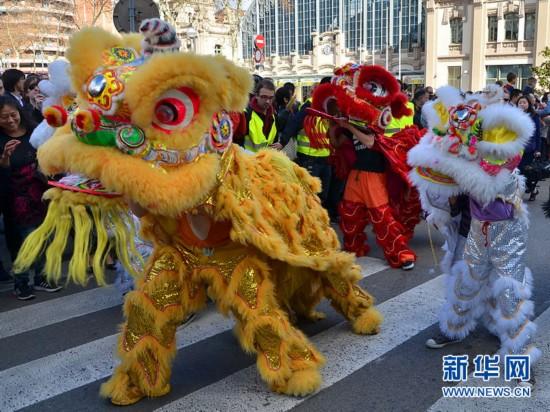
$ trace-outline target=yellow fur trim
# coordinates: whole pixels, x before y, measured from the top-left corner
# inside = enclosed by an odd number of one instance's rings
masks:
[[[143,37],[139,34],[131,34],[122,36],[113,34],[98,28],[86,28],[74,34],[70,37],[69,47],[66,52],[66,57],[71,64],[70,72],[73,88],[78,94],[80,98],[80,105],[84,101],[82,87],[88,80],[95,70],[104,65],[103,60],[103,51],[115,47],[128,47],[133,48],[139,52],[141,47],[140,45]]]
[[[286,262],[292,266],[308,267],[317,271],[324,271],[338,273],[352,273],[359,277],[360,269],[354,266],[354,255],[339,251],[340,245],[336,234],[330,226],[327,212],[321,205],[316,193],[320,188],[319,180],[312,177],[303,169],[291,162],[285,155],[269,150],[261,151],[258,155],[252,156],[246,154],[241,150],[235,150],[234,165],[226,176],[217,194],[215,218],[219,220],[230,220],[233,225],[231,233],[232,240],[242,244],[252,244],[271,258]]]
[[[46,261],[44,272],[48,279],[55,282],[59,282],[62,274],[61,261],[71,230],[74,229],[75,236],[72,257],[69,263],[68,280],[85,286],[88,280],[87,270],[90,257],[90,239],[93,227],[97,226],[98,241],[94,252],[94,261],[93,268],[96,281],[101,285],[105,285],[105,276],[103,266],[105,256],[108,250],[107,233],[103,226],[109,224],[111,229],[115,236],[114,242],[120,261],[134,275],[131,259],[141,259],[135,247],[133,221],[127,212],[125,204],[119,199],[110,199],[66,191],[55,188],[47,191],[44,195],[44,199],[50,201],[47,215],[42,224],[26,238],[14,263],[14,272],[19,273],[27,271],[46,249]]]
[[[437,127],[440,129],[444,129],[447,127],[449,120],[449,114],[448,110],[442,102],[437,102],[433,107],[437,114],[440,121],[439,125]]]
[[[144,397],[146,396],[140,389],[131,382],[128,374],[124,372],[120,366],[116,368],[116,369],[112,377],[106,382],[101,385],[100,390],[100,396],[111,399],[111,402],[116,405],[123,406],[134,404]]]
[[[502,144],[512,142],[516,140],[518,136],[515,132],[506,127],[502,126],[500,127],[495,127],[488,130],[483,130],[483,140],[491,143],[498,144]]]
[[[153,56],[135,72],[126,84],[125,99],[132,113],[132,122],[143,129],[148,139],[155,143],[164,144],[168,147],[183,150],[197,144],[205,132],[210,128],[213,115],[221,110],[234,111],[241,111],[246,107],[248,94],[251,87],[251,77],[247,71],[234,65],[221,56],[214,57],[180,53],[167,53]],[[162,94],[170,90],[177,89],[184,87],[191,88],[200,98],[200,107],[189,127],[168,134],[152,127],[155,105]],[[144,94],[144,85],[148,87]]]
[[[378,310],[373,307],[370,307],[364,311],[361,315],[352,322],[352,327],[354,332],[358,334],[375,334],[379,332],[380,326],[383,320],[383,317]]]
[[[67,171],[82,173],[89,177],[99,179],[108,189],[124,194],[156,215],[176,217],[184,210],[197,206],[216,185],[216,175],[220,166],[219,155],[206,155],[196,162],[177,168],[155,168],[148,162],[126,155],[114,148],[110,148],[87,145],[78,141],[69,130],[63,129],[68,133],[57,133],[38,150],[38,157],[41,168],[47,174],[54,174]]]
[[[322,379],[319,370],[315,368],[308,368],[310,369],[301,370],[294,372],[288,381],[281,386],[272,386],[272,390],[276,392],[283,393],[287,395],[298,396],[306,396],[316,391],[320,387]]]

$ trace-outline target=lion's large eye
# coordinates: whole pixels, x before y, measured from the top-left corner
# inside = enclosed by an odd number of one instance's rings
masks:
[[[373,95],[377,97],[386,97],[388,94],[387,90],[381,85],[373,81],[368,81],[362,86],[367,90]]]
[[[199,110],[200,100],[197,94],[189,88],[183,87],[182,88],[170,90],[162,95],[158,100],[154,109],[153,126],[168,133],[185,128],[190,124]]]
[[[386,128],[389,124],[391,122],[392,118],[391,110],[390,109],[386,107],[381,113],[379,119],[379,124],[382,128]]]

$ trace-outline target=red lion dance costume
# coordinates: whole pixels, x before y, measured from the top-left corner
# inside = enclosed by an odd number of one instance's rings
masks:
[[[344,248],[358,256],[366,256],[370,250],[364,230],[368,224],[372,224],[378,244],[382,247],[385,257],[392,267],[412,268],[417,257],[407,244],[420,220],[421,208],[418,193],[411,185],[407,175],[410,170],[406,163],[407,151],[418,143],[421,134],[415,126],[408,127],[390,137],[384,136],[384,130],[393,117],[399,118],[411,115],[406,96],[400,92],[399,84],[392,74],[378,66],[355,65],[350,63],[336,70],[331,83],[319,85],[313,92],[312,107],[303,127],[314,145],[325,146],[330,143],[324,134],[319,133],[319,116],[334,121],[336,117],[344,118],[358,130],[376,136],[373,148],[367,148],[354,136],[339,147],[331,146],[331,161],[339,178],[347,180],[344,196],[339,208],[341,218],[340,225],[344,235]],[[341,134],[342,130],[335,122],[331,121],[329,136]],[[377,169],[375,163],[380,165]]]

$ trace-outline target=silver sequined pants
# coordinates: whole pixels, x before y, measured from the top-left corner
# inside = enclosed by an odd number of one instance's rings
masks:
[[[540,356],[540,351],[532,346],[532,339],[537,327],[531,320],[533,314],[534,306],[531,300],[531,273],[525,264],[527,228],[524,222],[518,219],[496,222],[483,222],[473,218],[464,253],[464,261],[454,264],[447,282],[447,300],[440,314],[440,328],[445,335],[452,338],[464,338],[474,329],[478,320],[482,317],[484,323],[491,332],[499,337],[501,344],[500,354],[530,354],[532,363]]]

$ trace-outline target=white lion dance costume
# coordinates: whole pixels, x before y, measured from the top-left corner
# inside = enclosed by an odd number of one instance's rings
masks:
[[[447,281],[446,302],[440,313],[440,330],[450,340],[461,340],[472,331],[481,317],[490,331],[499,337],[501,344],[500,355],[515,354],[530,354],[532,364],[540,357],[540,351],[531,344],[537,327],[531,320],[534,308],[531,298],[531,274],[525,263],[528,220],[521,198],[523,191],[523,180],[516,171],[523,148],[531,134],[533,126],[528,116],[515,107],[485,100],[464,101],[458,90],[446,86],[438,90],[438,100],[424,107],[424,114],[428,122],[428,131],[419,144],[409,152],[409,164],[414,167],[410,177],[420,191],[423,208],[430,213],[429,220],[441,227],[448,236],[448,252],[443,267],[448,274]],[[471,225],[463,255],[458,238],[451,235],[453,225],[448,209],[448,199],[459,194],[468,194],[470,201]]]
[[[132,404],[147,396],[161,396],[170,391],[171,362],[176,354],[175,329],[188,315],[205,307],[209,295],[222,313],[236,318],[236,334],[244,350],[257,355],[258,372],[272,390],[291,395],[304,395],[315,391],[321,384],[320,371],[325,359],[290,320],[300,317],[320,319],[315,307],[325,295],[349,322],[356,334],[377,334],[382,318],[373,305],[373,298],[357,284],[361,272],[352,255],[341,251],[338,239],[316,194],[320,192],[320,182],[279,152],[265,149],[252,157],[231,142],[239,112],[245,108],[252,81],[250,74],[220,56],[202,56],[177,52],[179,45],[172,27],[156,19],[143,21],[140,34],[117,36],[98,29],[85,29],[72,37],[67,55],[72,86],[78,95],[74,112],[56,104],[43,113],[49,124],[59,128],[38,150],[39,163],[45,174],[76,173],[59,181],[44,195],[50,202],[45,222],[26,239],[15,266],[20,272],[31,265],[42,251],[46,254],[45,270],[50,279],[61,280],[61,257],[72,229],[75,233],[73,254],[69,266],[69,280],[85,284],[89,259],[93,254],[93,270],[98,284],[105,284],[103,265],[109,245],[107,231],[111,232],[119,260],[136,279],[135,290],[126,295],[124,310],[126,318],[117,348],[121,361],[110,380],[102,385],[101,394],[120,405]],[[135,248],[131,209],[142,212],[141,233],[154,249],[141,271],[133,258],[141,258]],[[89,242],[93,232],[97,242]]]

